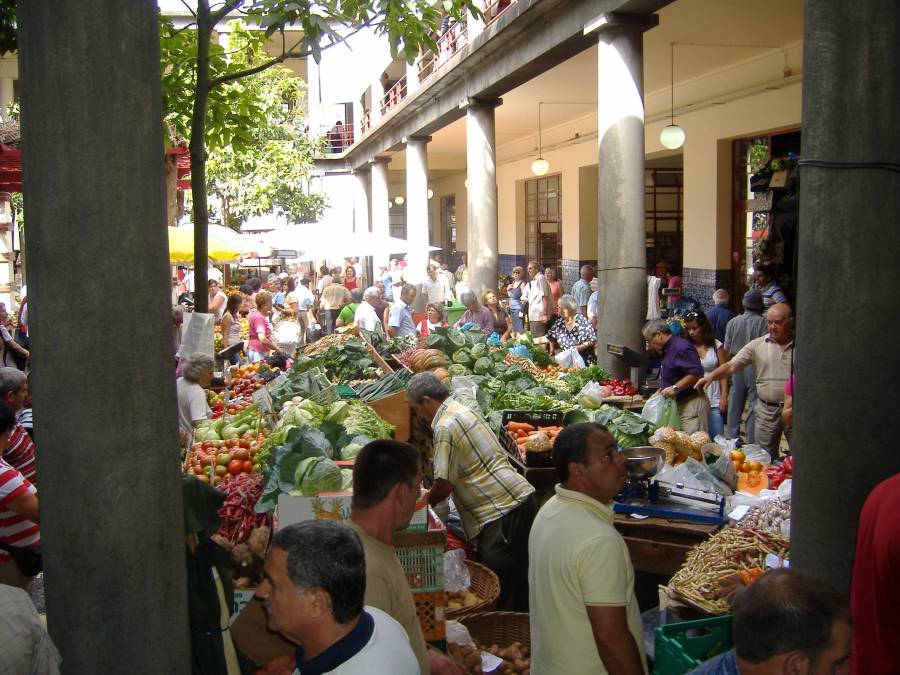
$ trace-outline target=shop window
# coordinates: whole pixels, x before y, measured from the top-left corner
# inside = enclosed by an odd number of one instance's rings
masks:
[[[561,174],[526,180],[526,223],[527,227],[526,252],[528,260],[537,260],[542,267],[558,267],[562,251],[561,198]]]
[[[442,245],[448,264],[455,259],[458,248],[455,195],[448,195],[440,197],[440,227],[443,234]]]
[[[394,204],[389,211],[389,233],[391,237],[406,239],[407,234],[406,215],[406,210],[404,206]]]
[[[648,268],[653,268],[660,263],[665,263],[669,268],[681,270],[683,258],[683,171],[680,167],[670,169],[649,169],[645,171],[645,215],[646,237],[646,261]]]

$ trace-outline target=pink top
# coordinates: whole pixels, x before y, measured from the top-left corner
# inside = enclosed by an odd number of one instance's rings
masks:
[[[260,331],[264,331],[265,338],[270,338],[272,331],[271,326],[265,316],[255,309],[250,313],[248,318],[250,327],[250,331],[249,349],[258,352],[266,352],[270,350],[259,340],[258,335]]]
[[[784,393],[789,396],[793,396],[794,376],[795,375],[791,374],[785,385]]]

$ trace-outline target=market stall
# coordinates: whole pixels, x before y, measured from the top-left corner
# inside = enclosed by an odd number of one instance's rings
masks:
[[[655,425],[631,409],[642,402],[631,382],[615,380],[596,366],[575,370],[560,367],[526,334],[502,346],[478,330],[439,329],[420,342],[416,337],[387,339],[353,330],[331,335],[305,347],[288,372],[257,364],[231,369],[226,391],[210,394],[213,418],[199,427],[183,468],[225,492],[219,541],[232,553],[238,602],[247,602],[257,581],[265,548],[262,540],[274,529],[304,519],[349,517],[354,455],[369,441],[378,438],[409,439],[429,458],[432,431],[412,414],[404,393],[412,374],[429,370],[450,386],[453,396],[483,415],[497,435],[510,463],[546,496],[559,481],[552,463],[553,439],[567,425],[590,420],[605,425],[624,449],[631,481],[618,499],[615,524],[624,537],[637,573],[656,581],[643,597],[655,600],[656,582],[665,584],[672,617],[727,614],[727,589],[734,583],[751,583],[764,567],[787,559],[785,500],[773,501],[771,488],[789,476],[792,466],[764,467],[752,448],[743,451],[715,445],[710,439]],[[470,560],[466,586],[448,589],[444,555],[448,534],[423,502],[397,551],[412,586],[425,636],[442,645],[447,630],[442,616],[489,616],[473,626],[521,623],[522,618],[489,612],[500,588]],[[527,659],[527,643],[511,639],[494,651],[508,672],[525,672],[514,665]],[[467,650],[454,649],[462,661],[488,646],[476,636]],[[674,482],[689,489],[658,495]]]

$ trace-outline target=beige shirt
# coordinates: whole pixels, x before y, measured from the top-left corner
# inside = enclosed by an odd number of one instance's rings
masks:
[[[329,310],[335,310],[340,309],[345,305],[349,303],[351,298],[350,293],[342,284],[332,283],[325,288],[322,294],[322,300],[324,309]]]
[[[772,402],[780,402],[784,400],[784,387],[790,375],[793,350],[793,341],[783,350],[768,334],[748,342],[731,360],[736,370],[741,370],[751,364],[755,370],[757,394],[760,399]]]
[[[413,651],[420,666],[422,675],[428,675],[430,670],[428,663],[427,649],[407,577],[392,547],[371,536],[353,521],[347,521],[351,528],[358,534],[363,545],[366,564],[366,579],[365,604],[381,609],[402,625],[408,636]]]
[[[613,525],[613,513],[610,507],[581,493],[557,485],[555,494],[540,510],[533,524],[529,538],[529,590],[531,606],[541,610],[531,613],[530,627],[532,658],[531,671],[543,675],[566,675],[586,673],[604,675],[608,673],[598,653],[586,606],[625,606],[628,628],[637,645],[646,672],[642,624],[634,589],[634,571],[626,544]]]

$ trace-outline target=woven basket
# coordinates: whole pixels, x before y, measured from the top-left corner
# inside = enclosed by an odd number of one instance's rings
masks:
[[[508,612],[484,612],[465,617],[459,620],[468,630],[472,638],[485,647],[496,644],[505,647],[515,642],[527,645],[530,649],[530,626],[528,613]]]
[[[470,590],[478,596],[480,603],[456,609],[445,609],[445,615],[448,620],[460,620],[464,617],[483,612],[487,612],[495,607],[500,591],[500,584],[499,579],[495,573],[484,565],[470,560],[465,560],[470,574]]]

